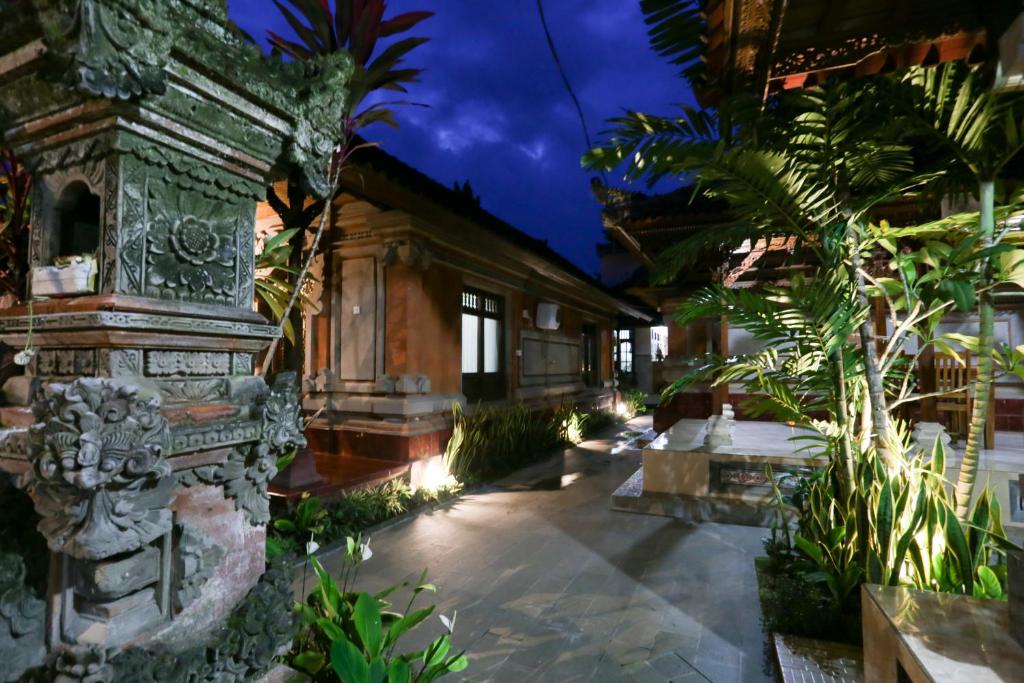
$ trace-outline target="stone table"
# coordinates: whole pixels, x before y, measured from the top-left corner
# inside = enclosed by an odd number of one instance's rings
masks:
[[[862,590],[865,668],[865,683],[890,683],[908,679],[914,683],[980,683],[1024,680],[1024,648],[1011,637],[1008,626],[1009,612],[1008,602],[977,599],[967,596],[918,591],[900,587],[865,585]],[[900,678],[900,668],[906,673],[906,678]]]

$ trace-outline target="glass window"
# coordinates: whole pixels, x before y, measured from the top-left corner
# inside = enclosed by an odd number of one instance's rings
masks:
[[[499,371],[499,341],[498,337],[499,321],[492,318],[484,318],[483,353],[484,360],[483,367],[483,372],[488,373],[495,373]]]
[[[627,373],[632,372],[632,363],[633,359],[632,354],[632,343],[628,341],[620,343],[620,371]]]
[[[633,337],[634,331],[631,329],[618,329],[615,334],[616,342],[613,356],[617,372],[628,374],[633,371]]]
[[[478,372],[478,339],[479,317],[475,315],[462,313],[462,373],[474,373]]]
[[[487,400],[505,397],[506,393],[503,329],[503,301],[501,297],[476,290],[467,289],[462,292],[462,384],[463,392],[469,400]]]

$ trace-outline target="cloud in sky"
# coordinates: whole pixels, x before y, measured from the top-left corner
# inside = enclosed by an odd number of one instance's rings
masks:
[[[550,245],[591,273],[598,269],[595,244],[602,240],[600,209],[590,191],[590,174],[581,169],[579,160],[586,147],[579,121],[550,54],[534,2],[497,2],[472,0],[390,0],[390,13],[431,8],[437,15],[419,26],[416,33],[432,39],[413,53],[409,64],[426,69],[421,83],[413,86],[409,97],[430,107],[399,110],[400,129],[369,128],[366,137],[381,141],[386,150],[446,185],[469,179],[486,209],[538,238],[549,240]],[[670,112],[676,103],[693,99],[674,69],[650,50],[638,2],[630,0],[545,0],[545,14],[560,56],[584,109],[591,135],[597,138],[607,119],[629,109],[660,113]],[[270,0],[228,0],[232,18],[256,37],[264,35],[267,28],[287,33],[288,29]]]

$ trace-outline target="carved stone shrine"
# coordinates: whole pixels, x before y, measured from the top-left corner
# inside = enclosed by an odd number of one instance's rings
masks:
[[[293,634],[290,572],[266,569],[264,546],[268,509],[267,483],[276,472],[276,458],[303,443],[295,375],[281,374],[269,386],[254,374],[254,358],[279,331],[254,311],[254,211],[269,181],[288,172],[303,178],[311,195],[326,192],[325,172],[353,67],[344,53],[287,65],[246,42],[226,17],[226,0],[36,0],[0,4],[0,144],[11,148],[33,174],[29,290],[23,304],[0,312],[0,339],[30,358],[24,374],[4,384],[0,423],[0,526],[42,549],[37,553],[0,553],[0,680],[123,681],[247,681],[261,678]]]

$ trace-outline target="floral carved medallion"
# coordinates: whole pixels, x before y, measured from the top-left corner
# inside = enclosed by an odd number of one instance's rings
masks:
[[[164,298],[234,304],[236,298],[238,249],[235,222],[217,203],[200,195],[166,187],[159,190],[151,188],[149,206],[152,217],[147,227],[147,293]]]

